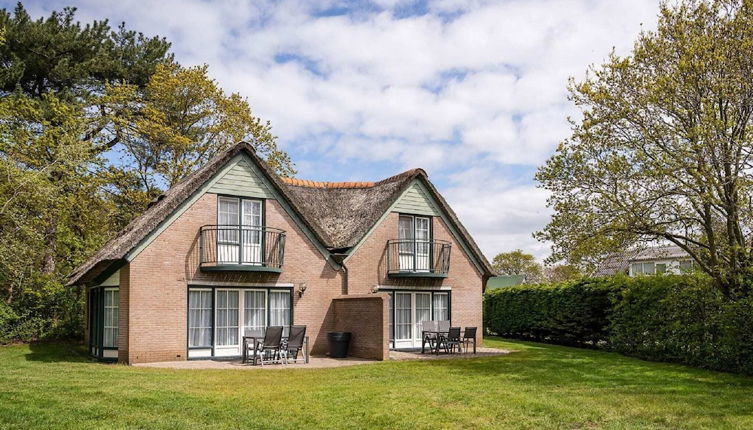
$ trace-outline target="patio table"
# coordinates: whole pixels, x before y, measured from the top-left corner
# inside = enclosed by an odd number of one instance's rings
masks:
[[[246,363],[248,359],[248,348],[249,342],[254,345],[253,352],[253,358],[252,365],[257,365],[257,360],[258,356],[256,347],[259,342],[263,342],[264,336],[243,336],[243,350],[242,359],[243,363]],[[304,357],[304,363],[309,364],[309,337],[308,335],[304,337],[304,345],[303,349]],[[282,342],[285,343],[287,342],[288,336],[282,336]]]

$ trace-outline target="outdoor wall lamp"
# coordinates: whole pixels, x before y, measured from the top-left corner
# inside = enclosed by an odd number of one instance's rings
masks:
[[[379,285],[374,285],[373,287],[372,285],[371,291],[372,293],[376,293],[379,292]]]
[[[302,297],[307,288],[307,284],[306,282],[302,282],[298,284],[298,291],[299,297]]]

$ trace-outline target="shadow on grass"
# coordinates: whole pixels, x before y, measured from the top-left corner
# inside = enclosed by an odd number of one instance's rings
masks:
[[[68,362],[91,362],[95,360],[88,355],[86,348],[83,344],[76,342],[64,342],[57,341],[53,342],[33,342],[29,344],[29,353],[25,355],[25,359],[29,361],[53,363]]]

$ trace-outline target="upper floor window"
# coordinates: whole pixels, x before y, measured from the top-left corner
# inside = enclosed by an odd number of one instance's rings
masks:
[[[401,214],[399,217],[398,234],[399,244],[399,256],[400,270],[407,271],[429,271],[431,268],[431,238],[432,234],[431,223],[431,217],[427,217]]]
[[[262,200],[233,197],[218,196],[217,228],[217,262],[239,262],[243,264],[261,264],[263,260],[262,250],[263,246],[263,211]]]

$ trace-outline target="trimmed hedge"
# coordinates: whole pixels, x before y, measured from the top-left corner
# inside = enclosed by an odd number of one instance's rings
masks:
[[[606,341],[608,321],[607,316],[611,306],[610,295],[614,288],[613,282],[605,279],[587,279],[579,281],[557,284],[521,285],[497,289],[486,293],[484,301],[485,306],[484,313],[485,327],[491,332],[500,336],[580,346],[594,346]]]
[[[526,285],[489,291],[485,296],[485,324],[489,331],[503,336],[578,346],[598,347],[649,360],[676,362],[704,368],[753,374],[753,297],[732,302],[725,299],[711,284],[707,278],[696,276],[654,276],[652,277],[591,279],[554,285]]]

